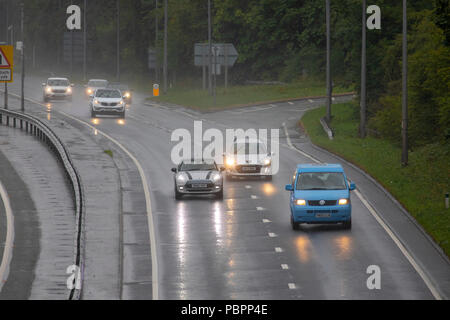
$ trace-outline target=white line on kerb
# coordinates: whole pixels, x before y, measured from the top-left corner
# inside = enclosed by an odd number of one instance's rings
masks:
[[[409,252],[404,246],[398,238],[392,231],[389,226],[385,223],[376,211],[368,202],[362,194],[356,189],[354,192],[375,219],[381,226],[394,242],[422,279],[436,300],[442,300],[442,298],[434,285],[426,274],[420,266],[415,260]],[[290,148],[307,157],[317,163],[321,163],[321,162],[293,146],[290,139],[285,123],[282,124],[284,128],[288,144]]]
[[[2,183],[0,181],[0,195],[2,199],[4,206],[6,214],[6,236],[4,248],[3,257],[0,266],[0,292],[3,286],[6,281],[9,273],[9,264],[12,257],[12,252],[14,240],[14,219],[12,211],[9,200],[9,197]]]

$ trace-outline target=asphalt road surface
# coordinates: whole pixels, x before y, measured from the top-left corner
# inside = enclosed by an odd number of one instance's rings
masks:
[[[357,195],[352,192],[353,218],[353,230],[344,230],[338,225],[304,225],[300,231],[292,230],[289,221],[289,193],[284,190],[285,184],[289,183],[296,165],[300,163],[311,163],[312,159],[290,147],[290,143],[307,144],[307,138],[294,127],[304,111],[323,104],[324,100],[307,100],[201,114],[179,107],[144,104],[144,95],[136,94],[124,120],[107,117],[92,121],[87,99],[81,87],[76,87],[73,102],[52,101],[52,110],[67,113],[97,128],[122,144],[139,162],[147,178],[151,199],[156,251],[153,263],[158,266],[157,299],[424,299],[445,298],[449,291],[450,269],[448,262],[430,243],[426,249],[415,249],[417,243],[425,239],[419,229],[413,228],[407,234],[414,240],[404,245],[412,251],[413,264]],[[280,129],[280,170],[271,182],[257,179],[225,181],[223,201],[208,197],[187,197],[177,202],[174,197],[170,155],[174,143],[170,141],[172,130],[184,128],[192,132],[194,120],[203,120],[203,129],[216,128],[222,131],[228,128]],[[28,78],[26,84],[26,96],[42,103],[42,78]],[[367,286],[367,268],[372,265],[379,266],[381,271],[381,289],[369,290]],[[414,263],[415,261],[431,282],[427,284]],[[390,214],[381,207],[374,207],[381,216]],[[362,194],[372,204],[378,202],[369,194]],[[17,83],[10,87],[16,95],[20,91]],[[292,134],[288,142],[283,123]],[[432,269],[428,267],[427,261],[437,261]],[[149,232],[145,227],[138,232]],[[379,202],[391,201],[387,197]]]

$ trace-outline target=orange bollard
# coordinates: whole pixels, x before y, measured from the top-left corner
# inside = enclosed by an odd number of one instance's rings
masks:
[[[158,97],[159,95],[159,86],[158,84],[154,84],[153,87],[153,95],[154,97]]]

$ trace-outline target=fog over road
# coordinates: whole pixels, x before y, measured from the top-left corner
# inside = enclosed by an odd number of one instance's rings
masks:
[[[353,223],[353,230],[344,230],[338,225],[303,225],[300,231],[293,231],[289,222],[289,193],[283,189],[290,180],[297,164],[313,162],[310,158],[291,148],[286,138],[283,123],[289,133],[291,143],[325,162],[334,162],[330,155],[313,149],[304,134],[295,127],[305,110],[324,104],[324,99],[267,105],[202,114],[182,108],[145,104],[143,95],[135,91],[133,101],[124,120],[102,117],[92,122],[87,99],[81,86],[75,86],[73,102],[51,101],[53,111],[62,111],[90,124],[117,140],[133,154],[141,165],[148,180],[151,199],[156,242],[156,254],[158,269],[158,299],[435,299],[429,285],[443,298],[450,295],[450,267],[448,263],[416,226],[406,217],[391,200],[360,174],[344,165],[349,177],[356,182],[359,190],[400,239],[431,283],[427,285],[422,277],[355,192],[351,195]],[[271,182],[257,179],[224,181],[224,201],[208,197],[187,197],[177,202],[174,197],[170,155],[174,144],[170,140],[172,131],[181,127],[193,132],[194,120],[203,120],[203,129],[252,128],[280,129],[279,171]],[[44,79],[29,77],[26,81],[26,97],[42,102],[42,83]],[[368,276],[366,270],[372,264],[381,268],[381,290],[368,290],[366,283]],[[127,217],[124,221],[135,234],[143,234],[148,238],[147,222],[138,217]],[[18,80],[9,89],[16,94],[20,93]],[[336,102],[350,99],[336,97]],[[144,286],[145,290],[151,290],[151,286]],[[87,251],[96,249],[87,247]]]

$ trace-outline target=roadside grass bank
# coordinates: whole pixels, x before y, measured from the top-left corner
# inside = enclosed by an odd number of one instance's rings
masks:
[[[401,167],[401,148],[388,141],[369,136],[365,139],[359,139],[358,134],[359,121],[354,118],[354,107],[351,103],[335,104],[332,111],[333,117],[331,125],[335,134],[334,140],[329,140],[318,120],[326,114],[325,107],[308,111],[300,121],[313,143],[336,154],[361,168],[373,177],[394,196],[443,249],[447,256],[450,256],[450,209],[446,209],[444,199],[445,193],[450,191],[449,175],[450,171],[450,145],[430,144],[409,152],[409,163],[407,167]]]
[[[167,95],[162,95],[160,87],[160,97],[151,97],[147,100],[158,102],[164,102],[192,108],[200,111],[217,110],[235,107],[242,107],[248,105],[270,103],[279,101],[297,99],[301,98],[322,96],[326,94],[326,88],[324,83],[319,81],[301,81],[293,83],[281,85],[249,85],[231,86],[226,89],[223,87],[217,87],[216,96],[216,101],[214,104],[214,98],[208,94],[208,91],[194,88],[177,88],[169,89]],[[338,94],[352,92],[353,88],[348,87],[337,86],[333,88],[334,93]]]

